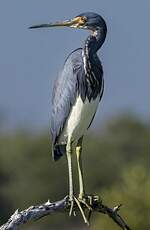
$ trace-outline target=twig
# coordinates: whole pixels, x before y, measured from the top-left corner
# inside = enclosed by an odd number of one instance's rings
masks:
[[[131,229],[126,223],[122,217],[118,214],[118,210],[119,211],[121,206],[123,205],[121,203],[120,205],[113,207],[115,208],[110,208],[106,206],[103,203],[102,205],[102,200],[100,203],[100,201],[95,199],[94,203],[95,202],[94,204],[93,202],[94,210],[95,211],[99,212],[105,214],[106,214],[111,218],[112,218],[114,222],[118,225],[124,230],[131,230]]]
[[[0,227],[0,230],[15,230],[21,225],[27,223],[27,222],[32,220],[36,220],[52,213],[52,212],[59,211],[65,211],[69,209],[70,205],[70,203],[68,197],[63,198],[65,199],[51,203],[49,200],[45,203],[40,205],[34,206],[32,206],[25,210],[19,212],[17,209],[15,212],[5,224]],[[110,208],[102,204],[102,200],[101,202],[98,197],[94,196],[92,202],[92,206],[91,204],[92,211],[99,212],[107,215],[113,219],[123,230],[131,230],[131,228],[127,225],[123,219],[118,213],[119,209],[120,209],[121,205],[117,206],[113,208]],[[83,208],[87,208],[85,205]]]

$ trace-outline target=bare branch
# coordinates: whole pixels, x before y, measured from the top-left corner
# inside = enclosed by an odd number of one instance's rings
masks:
[[[0,227],[0,230],[16,230],[18,226],[22,225],[31,220],[36,220],[50,214],[55,211],[60,211],[64,210],[67,206],[67,198],[65,197],[64,199],[56,202],[51,203],[49,200],[45,203],[38,206],[32,206],[25,210],[19,212],[17,209],[15,212],[10,218],[7,223],[6,223]]]
[[[0,230],[15,230],[21,225],[26,223],[27,222],[32,220],[36,220],[52,213],[52,212],[59,211],[66,211],[70,208],[70,203],[68,197],[63,198],[65,199],[51,203],[50,200],[43,204],[35,206],[32,206],[25,210],[21,211],[16,210],[15,212],[5,224],[0,227]],[[102,200],[101,202],[98,197],[95,196],[93,199],[92,204],[91,206],[92,210],[89,214],[89,219],[92,212],[99,212],[107,215],[111,218],[124,230],[131,230],[131,228],[127,225],[123,219],[118,213],[119,209],[120,209],[121,205],[114,207],[115,208],[110,208],[102,204]],[[87,208],[87,207],[83,205],[83,209]]]
[[[97,199],[96,198],[94,202],[96,203],[93,203],[94,209],[94,211],[100,212],[101,213],[106,214],[111,218],[113,219],[116,224],[120,226],[123,230],[131,230],[131,229],[126,223],[122,217],[118,214],[118,210],[119,211],[121,206],[123,205],[121,204],[113,208],[110,208],[106,206],[101,202],[103,201],[100,201]]]

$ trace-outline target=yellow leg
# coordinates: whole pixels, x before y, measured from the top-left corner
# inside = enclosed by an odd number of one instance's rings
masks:
[[[84,184],[83,175],[82,160],[81,156],[82,150],[82,145],[83,137],[81,137],[78,142],[77,146],[76,147],[77,165],[78,167],[79,183],[79,194],[78,198],[80,202],[86,206],[89,210],[90,211],[93,209],[89,206],[91,205],[90,202],[86,202],[88,201],[93,197],[87,196],[86,196],[85,191],[84,187],[85,188]]]
[[[71,204],[70,206],[70,210],[69,214],[71,217],[73,210],[74,206],[74,202],[76,203],[80,211],[85,223],[89,225],[89,223],[82,208],[81,203],[86,205],[88,208],[88,206],[84,200],[83,199],[84,194],[84,190],[82,174],[81,156],[81,151],[82,145],[81,147],[82,142],[80,139],[81,142],[78,142],[78,144],[76,148],[77,160],[78,164],[79,178],[79,184],[80,188],[79,197],[78,199],[74,196],[73,191],[73,184],[72,167],[72,148],[71,139],[68,138],[68,140],[66,148],[66,152],[68,164],[69,180],[69,200]]]
[[[79,138],[81,139],[79,140],[77,145],[76,148],[77,164],[78,168],[79,182],[79,199],[80,199],[82,200],[85,193],[84,188],[83,174],[82,163],[81,155],[82,149],[82,142],[83,138]]]
[[[68,138],[68,140],[66,148],[66,152],[68,164],[69,181],[69,199],[71,203],[71,206],[69,214],[71,216],[73,209],[74,200],[73,193],[73,185],[72,170],[72,158],[71,160],[72,156],[72,148],[71,139]]]

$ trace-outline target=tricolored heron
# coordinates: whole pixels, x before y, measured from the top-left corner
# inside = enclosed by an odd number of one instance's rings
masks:
[[[53,156],[54,160],[58,160],[62,155],[66,154],[68,162],[69,178],[69,197],[71,204],[70,215],[72,212],[74,201],[76,202],[84,218],[85,222],[88,222],[83,211],[81,203],[83,203],[88,206],[85,197],[86,197],[84,188],[82,168],[81,158],[82,144],[83,136],[92,123],[94,117],[99,103],[102,97],[104,88],[103,69],[100,61],[97,55],[97,52],[101,47],[106,37],[107,29],[104,19],[96,13],[88,12],[79,15],[72,19],[54,23],[43,24],[32,26],[29,29],[39,28],[60,27],[64,26],[67,27],[85,29],[91,32],[85,41],[83,48],[78,48],[71,53],[66,60],[61,73],[55,83],[52,98],[52,108],[51,129],[53,148]],[[74,146],[76,150],[77,163],[79,178],[79,196],[77,199],[74,195],[73,190],[72,167],[72,154]]]

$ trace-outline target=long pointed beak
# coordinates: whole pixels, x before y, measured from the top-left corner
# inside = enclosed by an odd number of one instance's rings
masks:
[[[57,27],[72,27],[77,28],[84,25],[85,21],[84,22],[82,17],[76,17],[70,20],[67,20],[59,22],[51,23],[44,24],[34,25],[28,28],[31,29],[42,28]]]
[[[41,28],[56,27],[65,27],[63,26],[69,27],[73,26],[75,23],[75,21],[73,20],[68,20],[60,22],[50,23],[44,24],[34,25],[28,28],[31,29]]]

